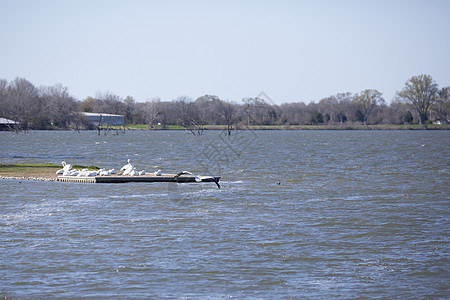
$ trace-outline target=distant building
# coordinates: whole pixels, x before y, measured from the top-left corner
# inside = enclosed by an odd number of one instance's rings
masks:
[[[95,113],[83,112],[82,114],[84,115],[89,122],[96,126],[102,125],[117,126],[123,126],[124,124],[124,117],[123,115],[119,115],[103,113]]]
[[[9,119],[4,118],[0,118],[0,130],[7,130],[14,129],[20,126],[21,125],[17,122]]]

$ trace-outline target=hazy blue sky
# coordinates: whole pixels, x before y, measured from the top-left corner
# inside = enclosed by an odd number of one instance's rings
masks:
[[[262,1],[213,1],[65,0],[0,0],[0,77],[9,81],[21,76],[37,86],[60,83],[68,87],[71,94],[80,100],[98,93],[110,92],[123,97],[131,94],[138,102],[158,97],[166,101],[184,95],[196,98],[205,94],[217,95],[222,99],[240,102],[244,97],[254,97],[263,91],[276,103],[318,101],[322,98],[342,92],[357,93],[365,89],[378,89],[388,102],[412,75],[430,74],[441,87],[450,85],[450,0],[400,0]]]

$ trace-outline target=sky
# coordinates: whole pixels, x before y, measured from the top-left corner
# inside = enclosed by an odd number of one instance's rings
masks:
[[[260,96],[275,104],[295,102],[317,102],[326,97],[345,92],[358,93],[366,89],[377,89],[389,103],[413,75],[428,74],[442,87],[450,85],[450,0],[309,0],[266,0],[190,1],[164,0],[0,0],[0,79],[11,81],[18,77],[26,79],[38,87],[59,84],[67,87],[71,95],[80,100],[108,92],[124,98],[131,95],[138,103],[159,98],[163,101],[171,101],[180,96],[188,96],[195,99],[206,94],[215,95],[224,100],[240,103],[243,98]]]

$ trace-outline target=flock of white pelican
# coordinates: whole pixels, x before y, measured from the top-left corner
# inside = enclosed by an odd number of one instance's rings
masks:
[[[102,169],[95,171],[90,170],[86,169],[80,170],[76,170],[72,169],[72,165],[68,164],[64,161],[61,162],[63,168],[57,171],[56,170],[56,174],[61,174],[65,176],[90,177],[88,176],[110,176],[116,174],[126,176],[141,176],[146,174],[145,170],[137,171],[135,167],[131,163],[130,158],[128,161],[121,169],[118,173],[115,169],[105,170],[107,169]],[[196,182],[215,182],[219,189],[220,187],[219,181],[220,177],[206,176],[201,176],[195,175],[190,172],[186,171],[182,171],[172,177],[173,181],[174,180],[183,175],[189,175],[194,176]],[[161,176],[163,175],[161,170],[158,170],[153,173],[154,176]]]
[[[86,169],[78,170],[72,169],[72,165],[68,164],[64,161],[61,162],[63,168],[57,171],[56,170],[56,174],[61,174],[65,176],[75,176],[79,177],[94,176],[110,176],[114,174],[118,174],[118,172],[114,169],[105,170],[104,168],[96,171]],[[120,175],[137,176],[141,176],[146,174],[145,170],[137,171],[135,167],[131,163],[129,158],[128,162],[121,168],[119,173]],[[157,176],[161,176],[162,174],[161,170],[156,170],[153,174]]]

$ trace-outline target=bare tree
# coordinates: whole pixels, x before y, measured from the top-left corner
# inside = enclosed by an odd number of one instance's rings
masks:
[[[79,110],[83,112],[94,112],[95,110],[95,101],[97,100],[92,97],[87,97],[87,98],[83,100],[83,101],[79,103]]]
[[[352,93],[347,92],[345,93],[339,93],[335,95],[337,102],[335,110],[336,111],[335,120],[339,122],[341,125],[344,123],[348,120],[348,116],[350,116],[352,110],[352,106],[351,104],[353,97]]]
[[[134,98],[130,96],[127,96],[124,101],[123,99],[124,112],[123,113],[127,124],[135,124],[134,120],[136,111],[136,102]]]
[[[282,122],[284,124],[294,125],[298,125],[307,124],[310,119],[310,115],[308,112],[308,107],[305,103],[301,102],[297,102],[293,103],[285,103],[280,106]]]
[[[180,96],[174,101],[180,111],[180,115],[178,121],[184,128],[194,135],[202,135],[204,129],[204,125],[201,121],[199,117],[199,113],[196,105],[193,103],[191,98],[186,96]]]
[[[330,120],[334,121],[338,118],[338,114],[336,111],[338,105],[338,101],[335,96],[330,96],[319,101],[319,111],[323,114],[329,114],[330,118]]]
[[[438,84],[434,81],[430,75],[425,75],[421,74],[423,75],[414,76],[409,79],[405,84],[405,86],[398,94],[399,97],[408,104],[418,113],[419,117],[419,123],[422,124],[428,120],[427,113],[430,107],[436,100],[438,96]]]
[[[155,98],[157,99],[154,99],[150,102],[145,102],[142,107],[143,107],[143,111],[144,119],[149,128],[151,128],[156,120],[160,113],[160,104],[161,102],[159,98]]]
[[[369,117],[373,109],[379,104],[384,103],[384,99],[382,98],[382,94],[378,91],[374,89],[366,89],[360,93],[355,95],[352,101],[356,108],[361,112],[364,124],[365,126]]]
[[[40,89],[45,111],[46,112],[46,116],[53,126],[60,128],[67,128],[71,123],[74,116],[77,112],[76,108],[77,104],[74,98],[69,95],[67,87],[63,87],[61,84],[57,84],[57,85],[49,87],[41,87]]]
[[[233,129],[233,125],[236,121],[237,117],[237,112],[236,105],[230,102],[221,101],[221,110],[223,118],[225,122],[228,137],[229,136],[230,136]]]
[[[41,123],[41,104],[38,90],[34,85],[25,79],[21,78],[16,78],[9,84],[7,94],[7,100],[8,114],[11,119],[18,121],[25,130],[30,127],[40,127]]]
[[[270,112],[270,106],[264,99],[256,97],[257,98],[243,98],[242,101],[246,107],[247,117],[247,122],[249,126],[251,123],[257,125],[265,125],[269,124],[272,117],[269,112]]]
[[[213,124],[218,125],[218,122],[220,122],[221,114],[221,104],[222,100],[218,96],[214,95],[210,95],[206,94],[196,99],[195,104],[196,104],[199,115],[200,122],[203,124]]]
[[[448,123],[450,118],[450,87],[443,87],[439,92],[439,96],[436,101],[432,106],[432,108],[435,112],[436,116],[436,119],[440,121],[442,123]]]
[[[8,91],[8,84],[7,80],[3,79],[0,79],[0,117],[7,117],[8,115],[8,105],[7,101]]]
[[[114,94],[109,92],[107,92],[103,94],[99,94],[99,95],[98,99],[102,101],[102,110],[104,111],[97,111],[100,112],[112,114],[124,114],[125,110],[125,105],[120,97],[120,96]]]

